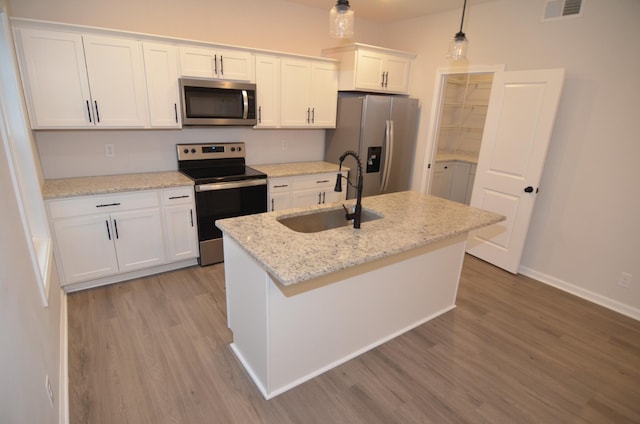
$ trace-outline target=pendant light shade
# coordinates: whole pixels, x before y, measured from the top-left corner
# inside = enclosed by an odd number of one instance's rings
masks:
[[[354,12],[351,8],[348,0],[337,0],[336,4],[330,11],[330,35],[335,38],[351,38],[354,34]]]
[[[468,40],[462,30],[464,21],[467,0],[464,1],[462,16],[461,20],[460,29],[454,36],[451,40],[449,44],[449,50],[448,48],[447,58],[454,61],[462,60],[466,60],[466,58],[468,47]]]

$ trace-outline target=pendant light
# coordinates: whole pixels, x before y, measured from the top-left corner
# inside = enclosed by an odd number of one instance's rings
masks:
[[[451,40],[449,46],[447,57],[448,59],[456,61],[461,60],[466,60],[466,56],[468,47],[468,41],[466,37],[464,32],[462,31],[463,27],[464,19],[466,8],[467,0],[464,0],[460,29],[454,36]]]
[[[336,4],[330,11],[330,33],[333,38],[349,38],[353,37],[354,31],[354,12],[351,8],[348,0],[337,0]]]

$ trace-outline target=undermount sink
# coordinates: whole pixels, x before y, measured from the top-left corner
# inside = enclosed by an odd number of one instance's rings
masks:
[[[337,209],[323,210],[302,215],[281,217],[276,219],[282,224],[294,231],[304,233],[313,233],[350,225],[353,225],[353,220],[347,221],[345,217],[345,210],[341,208]],[[363,208],[361,218],[362,223],[383,218],[383,216],[371,210]]]

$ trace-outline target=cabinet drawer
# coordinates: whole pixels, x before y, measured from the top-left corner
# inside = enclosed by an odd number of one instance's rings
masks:
[[[107,195],[94,195],[70,198],[51,200],[47,201],[50,219],[54,219],[100,213],[108,213],[112,212],[153,207],[159,207],[158,191],[154,190],[141,191],[111,194]]]
[[[333,188],[335,184],[336,178],[337,173],[325,173],[323,174],[317,174],[305,176],[296,177],[294,181],[294,190],[319,188],[320,189]]]
[[[165,205],[181,204],[193,202],[194,196],[194,191],[193,186],[183,187],[171,188],[162,190],[161,195],[162,200]]]
[[[268,181],[268,187],[269,193],[276,193],[288,191],[292,188],[292,183],[290,178],[269,178]]]

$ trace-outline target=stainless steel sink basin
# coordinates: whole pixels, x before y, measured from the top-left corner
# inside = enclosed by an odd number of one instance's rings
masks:
[[[327,230],[350,225],[353,225],[353,220],[347,221],[345,217],[345,210],[341,208],[339,209],[323,210],[302,215],[276,218],[279,222],[294,231],[304,233],[313,233]],[[362,223],[383,218],[383,216],[371,210],[362,208]]]

